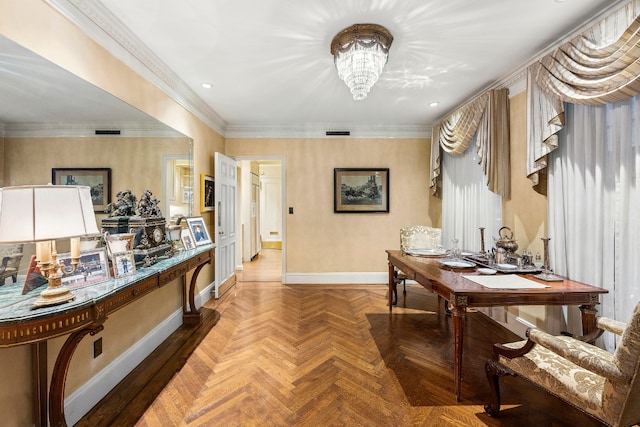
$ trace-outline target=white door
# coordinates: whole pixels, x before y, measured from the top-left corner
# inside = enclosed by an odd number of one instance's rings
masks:
[[[236,214],[237,192],[237,170],[236,161],[217,152],[215,152],[215,211],[214,232],[216,237],[215,258],[215,287],[214,298],[219,298],[221,294],[231,287],[235,281],[236,251]]]

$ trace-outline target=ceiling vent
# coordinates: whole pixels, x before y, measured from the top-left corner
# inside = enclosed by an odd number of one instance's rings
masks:
[[[118,130],[95,130],[95,135],[120,135],[122,131]]]
[[[350,131],[326,131],[326,136],[350,136]]]

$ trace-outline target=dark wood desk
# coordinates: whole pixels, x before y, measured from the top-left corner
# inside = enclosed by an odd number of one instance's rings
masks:
[[[23,283],[0,287],[0,332],[0,347],[31,344],[34,374],[34,407],[36,425],[47,425],[47,411],[50,426],[67,426],[64,411],[64,388],[71,359],[77,346],[87,334],[93,335],[102,330],[107,316],[149,293],[181,277],[183,290],[183,323],[195,324],[200,322],[201,314],[195,303],[196,282],[200,270],[214,259],[214,244],[180,252],[173,257],[162,260],[150,267],[138,269],[135,275],[84,286],[73,290],[76,298],[69,303],[33,310],[32,305],[42,289],[36,289],[23,296],[21,292]],[[57,356],[51,376],[51,383],[47,392],[47,340],[64,335],[69,335]],[[191,280],[187,283],[186,274],[193,269]]]
[[[453,319],[454,347],[454,392],[457,400],[460,401],[460,393],[462,366],[463,334],[466,307],[514,306],[527,305],[579,305],[582,315],[582,328],[585,335],[595,329],[596,306],[599,302],[599,295],[609,292],[604,289],[569,280],[553,282],[546,282],[533,278],[533,275],[522,275],[528,279],[542,283],[551,287],[540,289],[501,289],[487,288],[463,277],[463,274],[476,274],[473,269],[468,269],[453,271],[439,267],[441,259],[409,256],[398,250],[387,250],[389,273],[389,311],[392,312],[395,283],[396,268],[406,274],[408,278],[419,283],[426,289],[439,295],[448,301]]]

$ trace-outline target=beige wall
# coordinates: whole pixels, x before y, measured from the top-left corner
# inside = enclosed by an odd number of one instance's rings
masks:
[[[526,92],[521,92],[510,99],[510,129],[511,151],[511,199],[503,202],[503,224],[511,228],[518,243],[519,251],[528,250],[542,253],[543,244],[540,238],[546,236],[547,205],[547,199],[532,189],[531,182],[526,176],[526,160],[527,156],[526,139]]]
[[[285,158],[286,201],[287,207],[294,207],[294,215],[286,214],[286,273],[365,272],[385,272],[387,267],[385,249],[399,248],[399,229],[403,226],[419,224],[433,225],[429,216],[428,167],[430,144],[428,139],[361,139],[340,138],[336,139],[227,139],[226,144],[226,156],[281,156]],[[390,212],[386,214],[337,214],[333,212],[333,169],[344,167],[378,167],[390,169]]]

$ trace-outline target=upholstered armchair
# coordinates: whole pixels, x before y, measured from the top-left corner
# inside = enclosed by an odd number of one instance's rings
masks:
[[[441,229],[427,226],[414,226],[404,227],[400,229],[400,247],[402,251],[421,249],[437,249],[441,244]],[[395,271],[394,290],[394,304],[396,304],[398,299],[397,292],[397,286],[401,281],[403,285],[403,294],[406,294],[406,282],[407,276],[401,271]]]
[[[20,264],[23,254],[23,244],[9,244],[5,245],[0,245],[0,258],[1,262],[0,267],[0,285],[5,285],[5,278],[11,277],[14,283],[16,282]]]
[[[611,426],[628,426],[640,422],[640,379],[638,372],[640,357],[640,304],[638,304],[631,319],[627,324],[602,317],[597,318],[598,334],[583,338],[590,340],[594,339],[605,331],[620,335],[619,343],[613,354],[579,339],[566,336],[554,336],[537,329],[529,329],[528,340],[507,344],[494,344],[493,358],[488,361],[486,367],[487,375],[492,391],[491,402],[485,406],[485,411],[492,416],[498,416],[500,409],[499,377],[507,375],[520,376],[604,423]]]

